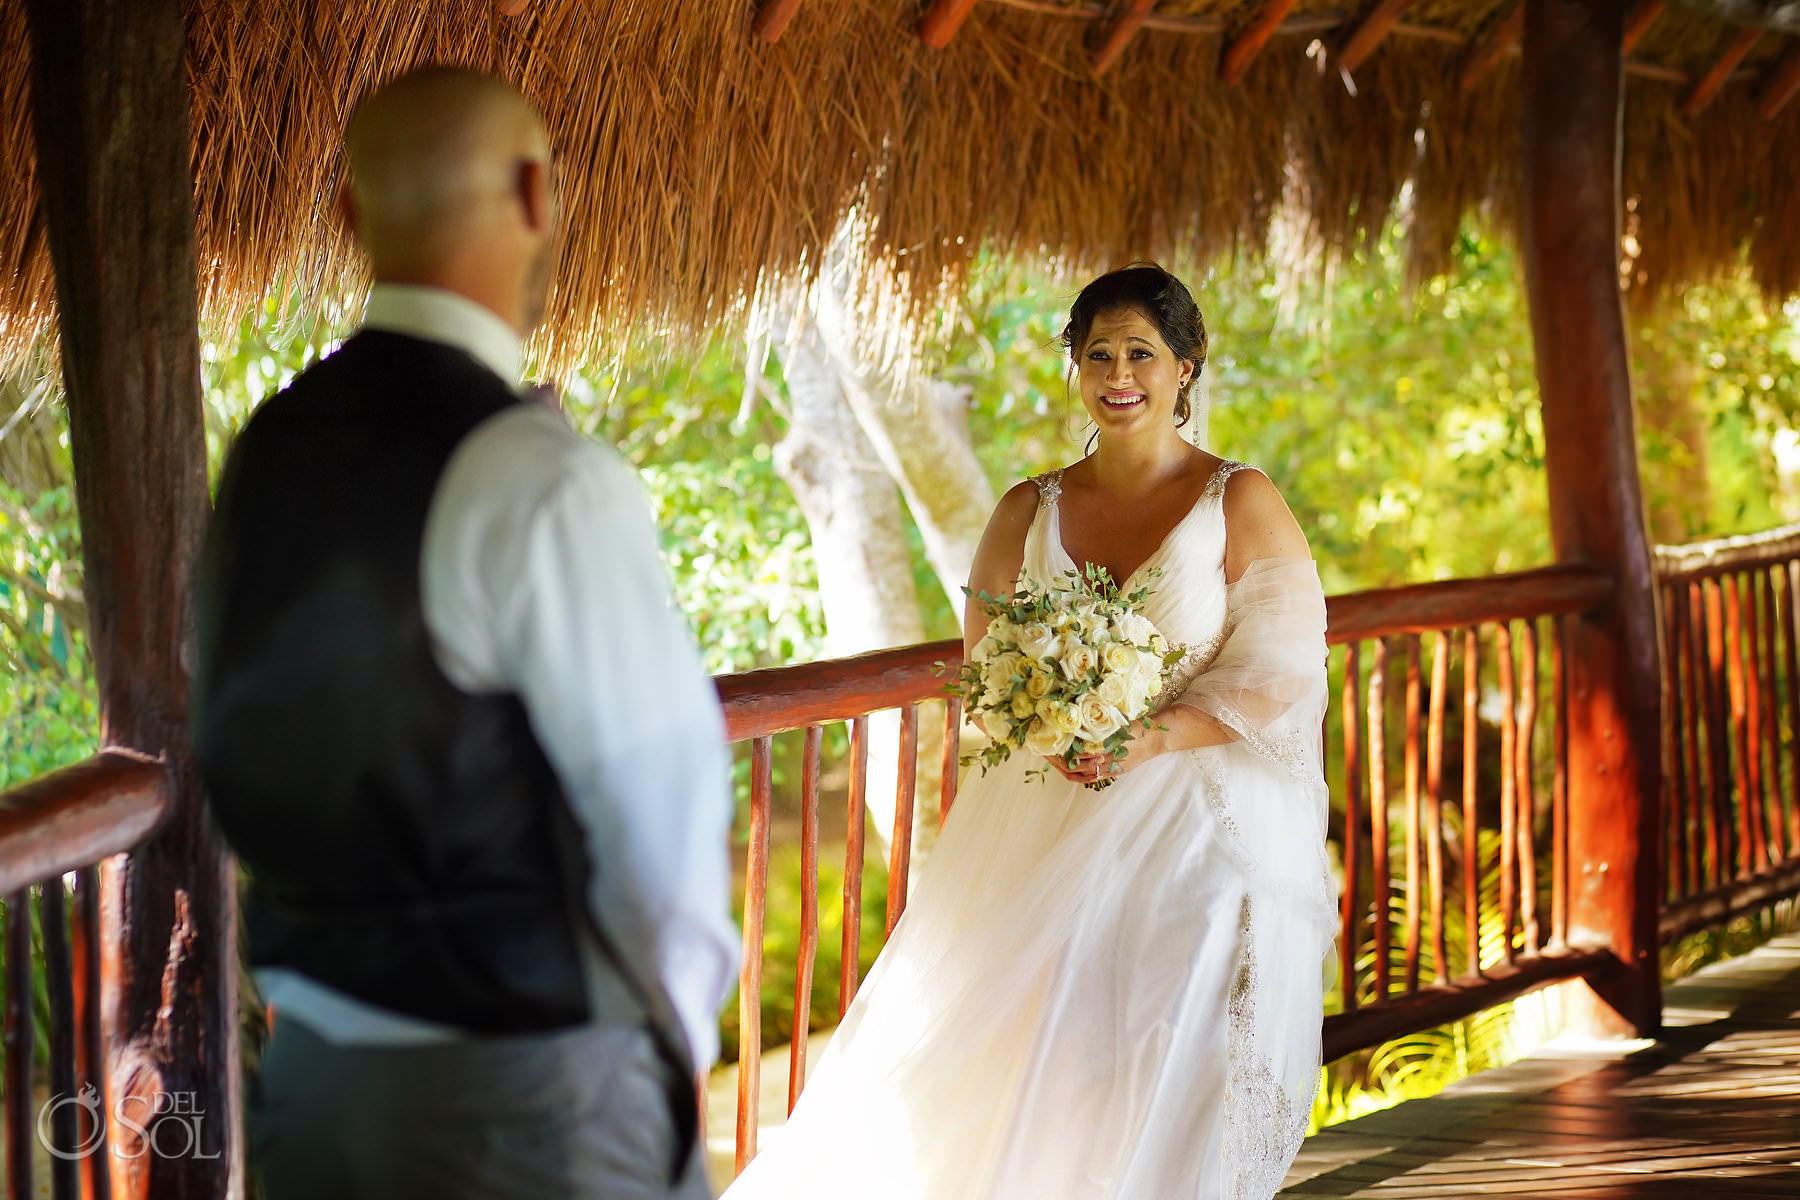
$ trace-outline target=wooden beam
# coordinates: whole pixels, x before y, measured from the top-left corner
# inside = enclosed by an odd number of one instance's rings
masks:
[[[1708,71],[1693,87],[1682,105],[1683,114],[1688,120],[1698,116],[1714,99],[1738,66],[1760,38],[1763,31],[1754,28],[1741,30],[1721,56]]]
[[[1795,45],[1769,74],[1760,86],[1757,107],[1758,116],[1765,121],[1773,120],[1800,90],[1800,45]]]
[[[1501,21],[1496,24],[1472,47],[1463,60],[1459,73],[1459,88],[1465,92],[1472,91],[1486,74],[1504,58],[1516,49],[1523,31],[1524,9],[1522,0]]]
[[[1096,76],[1106,73],[1117,61],[1129,43],[1142,27],[1157,0],[1130,0],[1115,22],[1103,33],[1091,58],[1091,68]]]
[[[1399,21],[1400,17],[1412,6],[1414,0],[1380,0],[1377,4],[1346,38],[1337,54],[1337,65],[1347,72],[1353,73],[1362,65]]]
[[[182,663],[193,574],[208,514],[207,459],[200,379],[189,84],[182,0],[26,0],[33,127],[41,211],[56,278],[59,329],[103,743],[162,759],[169,781],[169,816],[139,850],[101,864],[102,976],[109,1112],[126,1103],[146,1114],[183,1095],[206,1114],[194,1153],[168,1157],[122,1142],[112,1160],[112,1196],[226,1196],[241,1188],[235,882],[232,861],[210,826],[186,731],[187,677]]]
[[[1220,77],[1224,82],[1235,85],[1240,82],[1249,64],[1254,60],[1294,7],[1296,0],[1267,0],[1256,15],[1226,46],[1221,56]]]
[[[801,0],[766,0],[753,20],[752,33],[758,40],[772,44],[780,38],[787,28],[800,6]]]
[[[944,49],[954,37],[976,4],[977,0],[933,0],[931,7],[922,17],[918,27],[918,36],[929,46],[935,49]]]
[[[1653,567],[1639,480],[1630,363],[1617,267],[1620,203],[1620,134],[1623,103],[1623,0],[1525,0],[1521,129],[1522,169],[1521,241],[1540,389],[1552,541],[1558,561],[1603,567],[1618,581],[1610,604],[1563,618],[1569,813],[1567,835],[1569,941],[1576,946],[1609,948],[1620,960],[1617,969],[1592,978],[1572,1003],[1571,1024],[1590,1034],[1651,1036],[1660,1026],[1658,911],[1660,898],[1661,678]]]
[[[1627,18],[1621,40],[1622,53],[1630,53],[1666,8],[1666,0],[1641,0]]]

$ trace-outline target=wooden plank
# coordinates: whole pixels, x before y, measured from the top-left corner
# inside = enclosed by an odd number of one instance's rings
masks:
[[[1732,536],[1673,546],[1657,546],[1654,551],[1656,575],[1663,580],[1710,578],[1731,571],[1768,566],[1800,558],[1800,522],[1753,534]]]
[[[1459,69],[1459,88],[1465,92],[1473,91],[1484,77],[1504,58],[1516,51],[1523,30],[1524,6],[1522,2],[1516,4],[1500,21],[1492,26],[1468,52]]]
[[[1800,44],[1793,46],[1776,66],[1772,68],[1759,87],[1757,106],[1758,116],[1765,121],[1772,121],[1800,91]]]
[[[1115,21],[1102,34],[1090,60],[1091,68],[1095,76],[1103,75],[1115,65],[1154,7],[1157,0],[1128,0],[1126,6]]]
[[[1460,1019],[1550,983],[1579,978],[1608,969],[1614,961],[1606,951],[1586,950],[1544,954],[1488,969],[1482,975],[1461,977],[1451,984],[1427,986],[1413,994],[1325,1018],[1323,1029],[1325,1062],[1405,1034]]]
[[[1241,81],[1249,65],[1259,54],[1290,13],[1298,0],[1267,0],[1248,24],[1227,43],[1221,55],[1219,74],[1222,81],[1235,85]]]
[[[167,772],[161,763],[129,752],[110,750],[0,793],[0,893],[91,864],[140,844],[166,815],[169,803]]]
[[[758,1143],[762,1049],[761,994],[764,931],[772,809],[772,743],[768,737],[758,737],[753,741],[751,765],[751,822],[747,852],[742,951],[739,985],[739,1057],[735,1169],[740,1174],[757,1153]]]
[[[819,938],[818,888],[819,803],[822,727],[815,725],[807,728],[804,742],[801,792],[802,812],[801,852],[802,860],[800,944],[797,948],[792,1036],[790,1047],[788,1110],[790,1115],[805,1085],[811,1006],[811,997]]]
[[[783,35],[800,7],[801,0],[766,0],[755,16],[752,25],[753,36],[765,43],[773,44]]]
[[[940,697],[962,661],[962,641],[957,638],[836,659],[716,677],[715,683],[725,712],[728,740],[743,740]],[[1334,645],[1394,634],[1431,632],[1483,622],[1582,611],[1603,606],[1614,591],[1608,573],[1588,566],[1563,565],[1529,571],[1331,596],[1327,599],[1328,639]]]
[[[1800,895],[1800,860],[1794,860],[1775,868],[1766,869],[1747,879],[1732,882],[1665,907],[1659,916],[1659,939],[1665,945],[1702,929],[1719,926],[1736,917],[1756,911],[1778,901]]]
[[[1571,702],[1568,724],[1570,939],[1576,945],[1609,945],[1620,967],[1592,981],[1592,995],[1571,997],[1571,1024],[1592,1034],[1653,1033],[1660,1023],[1657,922],[1660,779],[1660,678],[1653,574],[1638,472],[1629,358],[1617,272],[1623,13],[1621,0],[1526,0],[1521,135],[1523,155],[1522,245],[1542,403],[1552,538],[1558,561],[1603,567],[1619,582],[1608,606],[1569,619],[1564,663]]]
[[[1632,10],[1625,23],[1621,38],[1621,53],[1629,54],[1642,39],[1654,23],[1666,9],[1666,0],[1642,0]]]
[[[899,740],[899,760],[896,783],[896,808],[891,840],[886,918],[886,932],[890,937],[904,910],[908,892],[915,803],[918,742],[918,704],[902,707]]]
[[[176,1157],[148,1154],[112,1162],[117,1195],[224,1195],[242,1183],[237,1137],[238,1031],[235,878],[228,855],[211,828],[187,747],[185,645],[190,591],[208,509],[205,425],[201,395],[186,34],[180,0],[26,0],[36,174],[57,288],[59,333],[103,733],[106,743],[165,759],[169,785],[169,817],[137,852],[102,865],[103,976],[108,1060],[134,1064],[116,1101],[154,1102],[156,1094],[191,1093],[206,1116],[197,1153]]]
[[[1347,72],[1354,73],[1375,50],[1405,12],[1412,7],[1414,0],[1378,0],[1377,4],[1360,22],[1345,39],[1337,55],[1337,65]]]
[[[934,0],[917,27],[918,35],[925,44],[935,49],[944,49],[955,36],[978,0]]]
[[[851,722],[850,763],[850,783],[847,796],[845,869],[843,897],[843,917],[840,941],[839,1015],[841,1019],[854,997],[859,984],[863,878],[865,866],[866,792],[868,769],[869,722],[867,716],[858,716]]]
[[[1690,120],[1698,116],[1716,97],[1732,74],[1762,36],[1761,29],[1742,29],[1714,64],[1695,84],[1683,103],[1682,112]]]

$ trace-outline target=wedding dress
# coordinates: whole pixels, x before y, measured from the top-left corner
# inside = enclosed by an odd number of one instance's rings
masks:
[[[1041,762],[1022,751],[984,776],[968,777],[904,915],[808,1081],[794,1113],[726,1194],[727,1200],[814,1200],[850,1196],[897,1200],[1268,1200],[1277,1190],[1305,1132],[1319,1073],[1323,967],[1335,924],[1320,746],[1325,694],[1324,601],[1311,559],[1260,559],[1230,586],[1224,580],[1223,483],[1242,464],[1228,463],[1124,589],[1151,587],[1145,612],[1169,640],[1189,647],[1163,701],[1195,706],[1237,735],[1228,745],[1163,754],[1096,792],[1060,778],[1025,779]],[[1026,540],[1022,574],[1044,585],[1076,567],[1060,543],[1057,471],[1039,479],[1041,505]]]

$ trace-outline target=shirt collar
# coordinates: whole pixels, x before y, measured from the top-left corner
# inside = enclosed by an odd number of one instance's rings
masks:
[[[455,292],[428,286],[377,283],[370,291],[362,326],[448,344],[468,353],[513,387],[519,382],[522,358],[522,339],[504,320],[483,306]]]

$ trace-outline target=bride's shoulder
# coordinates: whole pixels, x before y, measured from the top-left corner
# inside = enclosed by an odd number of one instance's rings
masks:
[[[1276,484],[1261,470],[1242,463],[1227,462],[1220,470],[1219,486],[1227,538],[1228,577],[1235,577],[1249,561],[1258,558],[1309,554],[1305,536]]]

